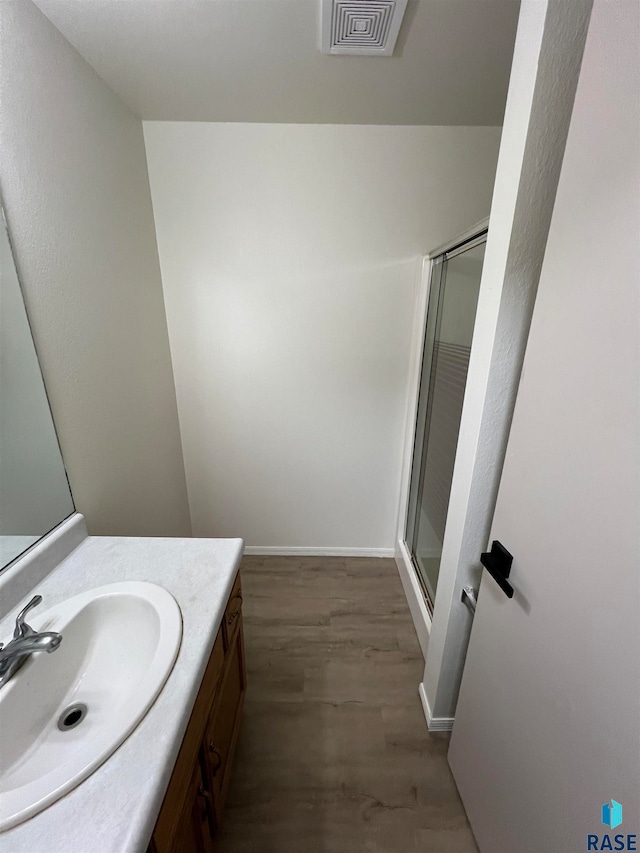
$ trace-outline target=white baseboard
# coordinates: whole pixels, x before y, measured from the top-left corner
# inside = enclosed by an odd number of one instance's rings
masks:
[[[267,556],[326,556],[351,557],[394,558],[394,548],[361,548],[339,547],[313,547],[245,546],[244,552],[246,555]]]
[[[429,732],[450,731],[453,729],[454,718],[450,717],[433,717],[424,686],[424,683],[421,682],[418,690]]]
[[[401,580],[423,656],[426,660],[432,620],[429,612],[405,543],[399,540],[395,550],[395,557]]]

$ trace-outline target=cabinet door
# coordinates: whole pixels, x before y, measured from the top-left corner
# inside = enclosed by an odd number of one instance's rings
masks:
[[[212,824],[213,816],[211,795],[203,783],[203,776],[199,760],[195,766],[188,793],[176,832],[173,840],[172,853],[213,853],[214,849],[212,838]]]
[[[236,576],[234,583],[225,611],[222,628],[224,639],[224,648],[227,653],[235,640],[235,633],[237,629],[241,615],[242,601],[242,590],[240,572]]]
[[[205,737],[204,748],[209,787],[213,796],[213,806],[216,828],[220,827],[226,794],[230,778],[232,759],[239,731],[246,684],[242,623],[241,616],[238,616],[232,644],[228,650],[225,668]]]
[[[180,848],[175,841],[179,829],[184,834],[190,807],[195,799],[193,778],[196,771],[201,774],[200,765],[201,747],[216,694],[225,669],[225,659],[222,628],[217,636],[182,744],[157,822],[153,834],[153,853],[176,853]],[[185,853],[200,848],[184,847]],[[195,785],[196,792],[199,786]]]

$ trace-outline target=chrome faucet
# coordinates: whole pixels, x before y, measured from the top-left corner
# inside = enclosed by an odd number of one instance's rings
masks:
[[[50,653],[56,650],[62,641],[62,635],[54,632],[36,632],[24,621],[27,613],[33,608],[42,602],[41,595],[35,595],[18,615],[12,640],[5,647],[0,642],[0,689],[6,684],[32,653],[43,651]]]

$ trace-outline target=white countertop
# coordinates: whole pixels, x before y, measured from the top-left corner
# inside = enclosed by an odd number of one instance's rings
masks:
[[[158,698],[133,733],[93,774],[68,794],[26,822],[0,834],[0,853],[142,853],[146,850],[215,638],[242,554],[243,544],[241,539],[197,539],[88,537],[30,592],[43,595],[43,609],[80,592],[109,583],[130,580],[156,582],[174,595],[183,614],[183,635],[177,661]],[[0,622],[0,637],[11,633],[15,612]]]

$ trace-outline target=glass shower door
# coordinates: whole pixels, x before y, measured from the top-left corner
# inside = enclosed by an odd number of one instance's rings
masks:
[[[431,608],[435,599],[466,381],[486,242],[486,233],[433,260],[429,297],[409,501],[406,541],[427,601]]]

